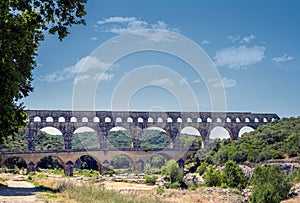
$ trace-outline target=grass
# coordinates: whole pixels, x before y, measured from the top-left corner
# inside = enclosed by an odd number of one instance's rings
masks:
[[[86,203],[92,203],[96,202],[103,203],[111,202],[116,203],[150,203],[159,202],[152,199],[146,198],[139,198],[132,194],[120,194],[120,192],[113,190],[106,189],[102,186],[93,183],[77,184],[68,180],[52,180],[48,179],[46,175],[30,174],[27,181],[33,183],[40,192],[38,193],[37,197],[47,202],[53,202]]]

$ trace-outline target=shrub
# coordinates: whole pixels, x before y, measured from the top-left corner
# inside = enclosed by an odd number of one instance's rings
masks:
[[[177,189],[181,188],[181,184],[178,182],[174,182],[170,184],[169,188],[173,189]]]
[[[207,162],[202,162],[200,166],[198,167],[197,172],[198,172],[200,176],[204,174],[206,170],[208,165]]]
[[[204,177],[206,185],[210,187],[216,186],[220,186],[222,182],[222,175],[220,170],[216,169],[215,169],[210,165],[208,168]]]
[[[165,188],[162,186],[158,186],[157,189],[157,194],[160,195],[161,195],[165,192]]]
[[[290,189],[292,185],[287,176],[282,172],[281,172],[277,166],[257,166],[254,171],[251,183],[253,186],[253,190],[251,198],[251,202],[254,203],[278,203],[282,200],[286,198]]]
[[[197,186],[196,188],[195,184],[192,184],[189,188],[189,190],[196,190]]]
[[[244,173],[242,169],[233,161],[232,162],[231,160],[227,162],[223,172],[222,175],[222,181],[223,185],[224,185],[231,188],[236,188],[240,190],[245,188],[247,185],[248,178],[247,177]]]
[[[145,184],[152,185],[154,185],[156,181],[158,178],[157,176],[145,176]]]

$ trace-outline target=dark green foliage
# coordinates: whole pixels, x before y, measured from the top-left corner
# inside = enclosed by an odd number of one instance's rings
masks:
[[[99,143],[97,133],[95,132],[84,132],[80,133],[77,133],[73,134],[71,145],[72,145],[72,149],[84,149],[99,148],[98,143]]]
[[[217,186],[221,186],[222,180],[222,175],[220,170],[216,169],[214,169],[211,165],[209,166],[208,167],[204,177],[205,181],[205,184],[210,187]]]
[[[2,146],[2,151],[5,152],[11,151],[16,152],[24,152],[28,150],[28,142],[26,133],[23,130],[22,132],[14,136],[15,137],[11,136],[7,137],[5,141]],[[15,141],[18,140],[17,142]]]
[[[132,168],[131,162],[127,157],[120,155],[121,156],[117,156],[112,160],[111,165],[112,165],[114,169],[127,169]]]
[[[238,163],[247,162],[257,163],[272,159],[281,159],[287,157],[295,157],[300,155],[300,118],[290,118],[288,119],[284,119],[266,124],[251,132],[243,134],[243,136],[238,139],[231,142],[213,140],[207,147],[207,149],[201,149],[197,154],[198,158],[200,161],[204,160],[211,164],[223,164],[230,160],[232,160]]]
[[[202,144],[202,138],[200,136],[196,136],[188,134],[180,134],[180,135],[178,139],[178,143],[179,147],[184,148],[188,148],[192,147],[197,148],[201,148]]]
[[[98,165],[96,160],[89,156],[82,156],[78,159],[77,159],[74,165],[75,168],[82,169],[89,169],[96,170],[97,172],[98,168]]]
[[[132,147],[131,142],[131,138],[130,134],[126,131],[110,131],[108,134],[106,142],[106,147],[109,148],[120,148],[118,149],[126,148],[130,148]]]
[[[40,131],[35,138],[35,150],[57,150],[64,149],[64,145],[63,136],[61,135],[51,135],[44,132]]]
[[[233,188],[236,188],[240,190],[245,188],[247,186],[248,182],[248,178],[244,173],[242,169],[233,161],[228,161],[226,164],[226,165],[222,174],[222,186]]]
[[[61,40],[69,34],[68,28],[75,24],[85,24],[83,17],[86,14],[84,6],[87,0],[59,1],[49,0],[3,0],[0,4],[0,84],[0,144],[9,136],[17,134],[26,124],[27,113],[25,113],[23,104],[18,101],[27,96],[33,89],[31,83],[33,79],[32,75],[32,71],[36,65],[36,57],[38,48],[41,42],[44,38],[44,31],[49,29],[49,33],[54,34],[58,34],[58,38]]]
[[[4,161],[4,166],[10,169],[15,169],[16,166],[19,169],[23,168],[27,168],[26,162],[22,159],[18,157],[14,157],[12,158],[8,158],[8,159]]]
[[[57,158],[56,157],[48,156],[49,157],[45,157],[40,160],[37,165],[37,168],[48,169],[63,168],[62,162]]]
[[[142,137],[140,141],[140,144],[141,148],[149,149],[156,148],[166,148],[170,147],[170,139],[165,132],[164,132],[157,130],[146,130],[142,135]]]
[[[258,166],[255,168],[253,176],[251,180],[251,185],[253,186],[253,190],[251,198],[251,202],[256,203],[278,203],[282,200],[286,198],[289,191],[292,185],[288,177],[282,172],[281,172],[277,166],[268,166],[264,165],[266,166]]]

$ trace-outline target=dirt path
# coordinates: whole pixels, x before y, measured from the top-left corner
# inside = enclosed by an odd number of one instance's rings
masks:
[[[36,197],[35,195],[37,190],[36,189],[33,184],[27,182],[23,180],[12,180],[10,179],[6,181],[7,185],[7,187],[1,187],[0,190],[0,203],[33,203],[37,202]]]

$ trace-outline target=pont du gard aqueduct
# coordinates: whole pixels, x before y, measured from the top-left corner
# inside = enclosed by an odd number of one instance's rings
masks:
[[[35,171],[37,164],[42,158],[50,156],[58,158],[62,163],[66,175],[72,176],[74,164],[78,158],[87,155],[95,159],[98,164],[100,174],[107,169],[114,157],[121,155],[126,156],[131,162],[133,172],[143,172],[145,163],[152,155],[157,154],[162,155],[168,159],[173,159],[177,160],[180,167],[184,166],[184,162],[188,156],[199,149],[193,148],[181,148],[176,141],[182,129],[188,127],[192,127],[199,131],[199,133],[202,138],[202,147],[204,147],[210,139],[210,132],[216,127],[222,127],[228,131],[231,140],[238,139],[239,133],[242,128],[246,126],[255,129],[261,125],[279,119],[276,114],[265,114],[245,112],[228,112],[224,113],[216,112],[140,112],[136,111],[132,112],[128,111],[88,111],[44,110],[28,110],[29,117],[28,126],[24,129],[27,135],[28,143],[28,151],[24,152],[1,152],[1,166],[9,158],[17,157],[21,158],[26,162],[27,168],[27,172]],[[64,150],[48,150],[39,151],[35,150],[35,137],[40,130],[46,127],[54,127],[60,131],[64,140]],[[151,127],[158,127],[165,131],[170,140],[170,147],[163,149],[144,149],[140,147],[140,141],[143,130]],[[72,138],[74,131],[81,127],[88,127],[93,129],[98,135],[98,148],[88,149],[72,149]],[[105,140],[110,130],[115,127],[121,127],[127,129],[131,137],[132,148],[121,149],[111,148],[107,148]]]

